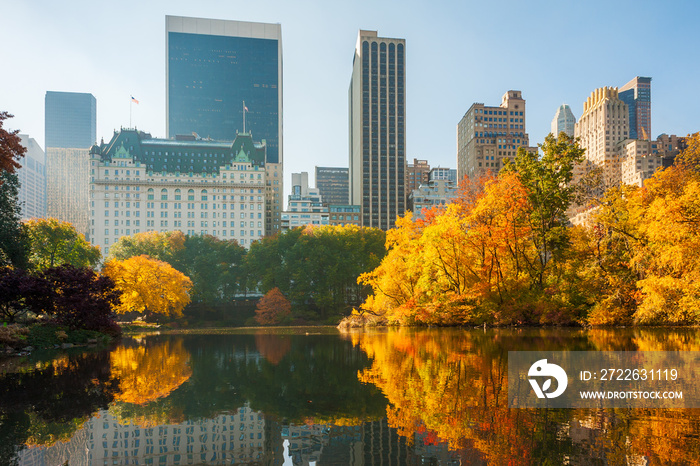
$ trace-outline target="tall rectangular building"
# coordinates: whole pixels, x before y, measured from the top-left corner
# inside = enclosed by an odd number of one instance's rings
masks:
[[[619,89],[618,94],[620,100],[627,104],[629,115],[629,135],[630,139],[651,140],[651,78],[637,76]]]
[[[342,167],[322,167],[316,166],[315,171],[316,186],[318,189],[324,205],[339,205],[348,204],[349,200],[348,172],[348,168]]]
[[[24,134],[20,134],[21,143],[27,150],[24,157],[21,162],[21,168],[17,171],[20,187],[18,197],[21,207],[21,217],[23,220],[33,218],[43,218],[46,214],[46,187],[45,156],[44,152],[35,139]]]
[[[221,141],[233,141],[238,132],[251,132],[254,139],[266,141],[268,163],[282,163],[282,55],[281,24],[272,24],[172,16],[166,16],[166,128],[168,137],[196,133],[201,137]],[[248,109],[245,113],[246,129],[243,128],[244,106]]]
[[[457,143],[458,148],[457,161],[458,178],[460,182],[465,176],[472,177],[484,174],[490,171],[496,174],[502,168],[505,158],[513,159],[519,147],[529,147],[529,137],[526,131],[526,120],[525,101],[522,97],[521,91],[515,90],[510,90],[503,95],[501,105],[497,107],[486,106],[482,103],[474,103],[459,122],[457,129]]]
[[[406,209],[405,180],[406,159],[405,154],[405,39],[378,37],[376,31],[359,30],[353,64],[353,69],[349,91],[349,160],[350,204],[361,205],[362,226],[375,227],[387,230],[393,227],[397,216],[404,214]]]
[[[79,232],[88,235],[88,191],[89,149],[96,140],[96,99],[92,94],[86,93],[58,92],[47,91],[45,98],[46,194],[46,215],[73,224]]]

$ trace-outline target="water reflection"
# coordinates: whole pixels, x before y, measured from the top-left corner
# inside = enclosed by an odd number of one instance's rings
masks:
[[[696,350],[700,341],[697,330],[622,330],[535,330],[487,332],[444,330],[413,331],[409,330],[354,334],[349,337],[373,359],[371,367],[359,373],[360,379],[378,386],[388,398],[387,417],[390,425],[410,440],[422,432],[439,442],[447,442],[452,451],[477,451],[489,464],[591,464],[700,464],[700,409],[595,410],[577,409],[545,410],[507,409],[507,350]]]
[[[700,464],[700,410],[659,410],[507,409],[507,355],[509,350],[699,350],[700,334],[697,330],[622,329],[618,330],[420,330],[402,329],[340,335],[264,332],[241,334],[156,336],[128,341],[111,351],[28,360],[0,378],[0,463],[18,462],[23,465],[60,464],[214,464],[428,464]]]

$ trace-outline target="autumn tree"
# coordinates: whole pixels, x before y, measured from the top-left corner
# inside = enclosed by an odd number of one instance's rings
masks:
[[[291,313],[291,304],[288,299],[284,296],[278,288],[273,288],[261,298],[257,305],[255,320],[262,325],[274,325],[278,324]]]
[[[0,320],[11,323],[31,310],[32,302],[27,298],[39,292],[41,288],[37,282],[37,278],[29,275],[23,269],[8,267],[0,267]]]
[[[695,134],[689,135],[685,138],[685,149],[675,158],[674,164],[685,169],[700,173],[700,132],[696,132]]]
[[[19,130],[9,131],[3,128],[4,121],[14,116],[5,111],[0,111],[0,172],[6,172],[12,175],[21,166],[19,162],[26,152],[27,149],[22,145],[19,136]],[[0,183],[3,183],[5,180],[0,179]]]
[[[134,234],[130,236],[122,236],[110,247],[109,258],[123,261],[132,257],[142,255],[146,255],[154,259],[170,263],[174,263],[176,257],[184,248],[186,236],[180,231],[161,232],[153,231],[148,231]]]
[[[32,219],[24,223],[29,238],[30,250],[29,264],[32,269],[39,270],[65,264],[71,265],[75,267],[85,267],[94,268],[101,259],[101,254],[99,246],[92,246],[85,238],[83,234],[79,233],[71,223],[51,218],[44,219]]]
[[[38,276],[43,281],[39,285],[39,290],[29,296],[33,308],[37,313],[42,312],[52,317],[58,324],[67,326],[71,328],[93,330],[116,334],[120,333],[119,327],[115,323],[113,319],[113,308],[118,305],[121,293],[115,286],[114,282],[107,276],[99,275],[89,268],[79,268],[67,265],[44,269]]]
[[[529,220],[532,233],[531,240],[538,253],[532,262],[527,263],[533,285],[540,288],[544,287],[550,264],[559,262],[569,243],[567,212],[576,194],[576,188],[573,183],[575,164],[583,162],[585,150],[579,147],[577,139],[561,133],[557,139],[550,133],[545,139],[544,143],[538,145],[543,155],[520,148],[513,162],[507,162],[504,168],[505,172],[515,172],[526,189],[531,209]]]
[[[178,317],[182,315],[182,310],[190,301],[189,294],[193,284],[189,278],[166,263],[141,254],[122,261],[114,259],[108,262],[103,269],[103,273],[114,281],[118,290],[122,292],[121,302],[116,308],[117,313],[137,312],[144,314],[148,319],[155,316],[172,317]]]

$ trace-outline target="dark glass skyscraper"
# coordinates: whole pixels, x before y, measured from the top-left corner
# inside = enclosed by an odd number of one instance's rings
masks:
[[[78,148],[89,149],[96,141],[96,98],[91,94],[85,93],[47,91],[45,97],[45,148]]]
[[[405,196],[405,39],[377,38],[377,32],[360,30],[355,50],[352,75],[349,93],[350,147],[350,204],[360,205],[362,209],[362,226],[375,227],[387,230],[394,226],[397,216],[405,214]]]
[[[257,23],[166,16],[166,81],[167,131],[168,137],[196,132],[201,137],[224,141],[233,141],[238,132],[244,132],[244,101],[247,108],[245,118],[245,132],[251,132],[255,140],[266,140],[268,163],[282,163],[282,66],[281,25]]]
[[[629,139],[636,139],[651,140],[651,77],[636,77],[619,89],[618,94],[620,100],[627,104],[629,112]]]
[[[316,166],[315,173],[316,186],[321,196],[321,200],[324,205],[344,205],[349,203],[348,172],[348,168],[340,167],[322,167]]]

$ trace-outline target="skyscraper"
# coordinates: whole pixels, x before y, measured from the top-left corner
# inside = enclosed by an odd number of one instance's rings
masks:
[[[629,113],[629,139],[651,140],[651,78],[637,76],[619,89],[619,98],[627,105]]]
[[[551,123],[551,132],[556,138],[562,132],[566,133],[569,137],[574,135],[576,119],[570,107],[566,104],[562,104],[558,109]]]
[[[529,147],[529,139],[525,123],[526,118],[525,101],[522,97],[521,91],[515,90],[510,90],[503,95],[501,105],[497,107],[486,106],[482,103],[473,103],[458,124],[457,131],[457,140],[458,146],[457,161],[458,179],[460,183],[465,176],[473,177],[484,174],[489,170],[496,174],[502,167],[505,158],[513,159],[519,147]]]
[[[349,95],[349,147],[350,203],[361,206],[363,226],[380,228],[386,230],[393,227],[397,216],[405,214],[405,188],[405,39],[377,37],[377,32],[360,30],[357,39]]]
[[[40,218],[46,216],[46,187],[45,154],[35,139],[24,134],[20,134],[21,144],[28,149],[24,157],[21,162],[21,167],[17,172],[20,185],[18,199],[21,205],[21,219]]]
[[[607,187],[619,184],[621,177],[621,166],[620,143],[629,138],[628,106],[619,98],[618,88],[605,87],[594,90],[584,104],[584,110],[575,127],[575,136],[580,138],[580,146],[586,149],[585,158],[599,168],[603,169],[603,180]]]
[[[89,149],[96,139],[96,99],[92,94],[86,93],[58,92],[47,91],[45,98],[46,188],[46,216],[72,223],[79,232],[88,235],[88,217]]]
[[[272,24],[170,16],[166,16],[166,93],[167,133],[168,137],[196,132],[199,136],[220,141],[233,141],[237,132],[252,132],[253,139],[266,141],[268,163],[282,163],[282,49],[280,24]],[[245,113],[246,127],[244,131],[243,124],[244,102],[248,109]]]
[[[233,141],[239,132],[251,134],[254,140],[262,141],[267,146],[266,163],[266,194],[270,202],[266,204],[266,234],[274,234],[279,229],[282,206],[281,195],[283,191],[282,96],[282,58],[281,25],[275,24],[166,16],[166,128],[168,137],[195,133],[201,137],[222,141]]]

